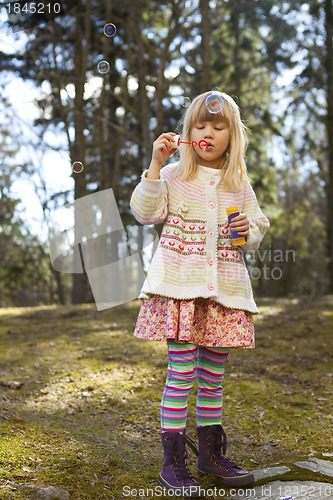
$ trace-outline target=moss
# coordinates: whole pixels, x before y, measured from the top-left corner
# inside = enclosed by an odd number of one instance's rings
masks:
[[[121,498],[125,484],[134,488],[155,488],[162,460],[159,432],[159,406],[166,374],[166,347],[165,343],[141,341],[132,335],[140,303],[134,302],[98,313],[94,305],[62,306],[45,306],[30,308],[9,308],[0,310],[0,381],[23,381],[19,389],[1,386],[0,455],[0,487],[8,482],[53,484],[71,492],[71,499],[99,499]],[[280,477],[284,480],[318,480],[318,475],[292,465],[297,461],[332,451],[332,437],[328,430],[332,422],[332,364],[333,296],[310,302],[264,299],[258,302],[262,314],[256,317],[256,350],[234,350],[227,361],[224,385],[224,425],[229,439],[228,455],[250,469],[274,466],[278,463],[290,467],[291,472]],[[195,410],[196,388],[193,388],[189,403],[188,434],[195,436]],[[26,493],[4,487],[0,489],[0,498],[25,498]],[[222,486],[210,477],[199,479],[203,487]],[[195,457],[190,453],[190,468],[195,472]],[[319,475],[323,481],[332,479]]]

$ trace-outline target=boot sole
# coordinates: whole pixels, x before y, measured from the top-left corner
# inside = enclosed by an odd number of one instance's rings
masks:
[[[182,497],[199,497],[200,495],[200,490],[202,490],[200,486],[194,486],[196,485],[188,486],[182,486],[176,487],[171,485],[166,481],[159,474],[158,481],[159,483],[169,491],[173,492],[175,496]],[[175,493],[175,492],[179,491],[180,489],[182,492],[181,496]],[[187,489],[190,494],[186,493]]]
[[[250,473],[246,475],[240,477],[236,477],[232,478],[224,477],[220,475],[209,472],[202,471],[199,469],[197,469],[199,474],[202,475],[208,475],[208,474],[212,475],[217,478],[220,479],[225,486],[236,487],[246,486],[250,485],[254,482],[254,478],[252,474]]]

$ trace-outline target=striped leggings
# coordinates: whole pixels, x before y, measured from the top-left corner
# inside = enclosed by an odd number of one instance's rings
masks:
[[[179,343],[168,340],[168,366],[167,377],[161,404],[161,431],[176,431],[180,432],[186,427],[187,403],[190,392],[196,377],[198,381],[198,391],[196,407],[197,426],[221,424],[222,416],[222,382],[224,371],[224,365],[229,353],[229,348],[200,346],[190,343]]]

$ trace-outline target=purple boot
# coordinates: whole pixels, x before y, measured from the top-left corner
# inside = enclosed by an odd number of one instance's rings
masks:
[[[197,426],[198,439],[199,443],[198,472],[202,474],[212,474],[218,477],[226,486],[237,487],[253,484],[254,478],[251,473],[235,463],[225,456],[227,443],[226,435],[221,425]],[[223,444],[223,455],[221,455],[221,448]]]
[[[163,432],[161,435],[164,454],[164,462],[158,479],[160,484],[175,495],[181,497],[196,497],[200,496],[200,486],[189,470],[186,463],[187,454],[184,442],[185,435],[178,432]]]

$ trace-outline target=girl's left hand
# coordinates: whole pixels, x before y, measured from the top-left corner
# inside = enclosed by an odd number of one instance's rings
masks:
[[[233,218],[231,224],[230,223],[230,229],[233,231],[237,231],[240,236],[247,236],[249,233],[249,221],[246,215],[241,213],[237,216]],[[227,220],[224,226],[225,228],[229,227],[229,221]]]

